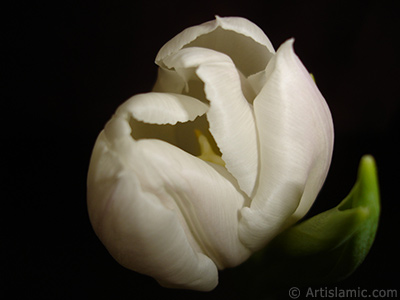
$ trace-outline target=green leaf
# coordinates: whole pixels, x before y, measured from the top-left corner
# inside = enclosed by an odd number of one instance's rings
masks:
[[[353,188],[347,197],[336,207],[324,212],[286,230],[270,243],[266,249],[256,255],[250,263],[244,268],[258,277],[257,281],[276,285],[286,286],[320,284],[327,284],[341,280],[352,274],[363,261],[371,248],[376,234],[380,211],[380,201],[376,165],[372,156],[364,156],[361,160],[358,173],[358,178]]]

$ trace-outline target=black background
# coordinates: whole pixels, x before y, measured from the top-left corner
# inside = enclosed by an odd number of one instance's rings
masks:
[[[3,70],[5,74],[2,107],[3,135],[2,144],[7,154],[3,155],[4,185],[2,240],[4,272],[7,287],[1,294],[11,291],[13,296],[24,299],[74,299],[80,297],[88,299],[152,299],[160,296],[177,299],[229,298],[244,299],[240,291],[246,287],[231,284],[229,270],[220,273],[220,284],[213,292],[203,293],[162,289],[153,279],[122,268],[112,259],[95,235],[89,223],[86,207],[86,175],[91,152],[96,137],[119,104],[136,93],[149,91],[156,77],[155,56],[162,45],[183,29],[213,19],[214,15],[246,17],[264,30],[276,48],[288,38],[295,37],[295,51],[316,80],[331,109],[335,127],[335,145],[332,166],[325,184],[309,215],[318,213],[336,205],[347,195],[354,183],[360,157],[368,153],[374,155],[378,165],[382,199],[381,220],[375,244],[361,267],[347,280],[328,287],[398,290],[399,253],[398,172],[399,67],[398,62],[398,12],[391,1],[204,1],[91,1],[15,2],[12,8],[3,9],[5,23],[2,49],[6,51]],[[280,297],[288,298],[286,291]]]

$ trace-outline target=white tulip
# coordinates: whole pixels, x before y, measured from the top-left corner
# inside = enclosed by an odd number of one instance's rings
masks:
[[[94,147],[88,175],[88,208],[91,222],[96,233],[113,257],[125,267],[153,277],[163,286],[208,291],[218,284],[218,270],[238,265],[243,262],[255,251],[263,247],[283,230],[303,217],[312,205],[326,177],[330,164],[333,146],[333,124],[327,104],[307,71],[293,51],[293,40],[285,41],[276,52],[262,30],[246,19],[234,17],[218,18],[212,21],[186,29],[163,46],[156,59],[160,72],[153,92],[134,96],[121,105],[100,134]]]

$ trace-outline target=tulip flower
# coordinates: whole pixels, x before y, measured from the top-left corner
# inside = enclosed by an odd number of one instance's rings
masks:
[[[156,279],[162,286],[206,291],[214,289],[218,282],[218,270],[239,265],[248,259],[251,254],[267,245],[277,235],[297,222],[308,212],[323,184],[330,165],[333,147],[333,125],[329,108],[309,73],[293,51],[293,38],[285,42],[275,51],[270,41],[260,28],[246,19],[234,17],[224,18],[217,17],[212,21],[186,29],[163,46],[155,59],[159,68],[157,81],[152,92],[133,96],[119,107],[98,137],[93,150],[88,177],[88,209],[91,222],[97,235],[113,257],[123,266]]]

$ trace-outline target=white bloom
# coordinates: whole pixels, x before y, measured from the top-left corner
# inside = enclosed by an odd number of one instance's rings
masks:
[[[255,251],[264,246],[281,231],[303,217],[312,205],[325,179],[330,164],[333,146],[333,124],[327,104],[307,71],[293,51],[293,40],[288,40],[275,52],[270,42],[260,28],[244,18],[218,18],[214,20],[185,30],[163,46],[156,58],[159,74],[153,92],[134,96],[120,106],[97,139],[91,159],[88,177],[88,209],[93,228],[112,256],[125,267],[154,277],[162,286],[200,290],[212,290],[218,283],[218,269],[235,266],[243,262]]]

